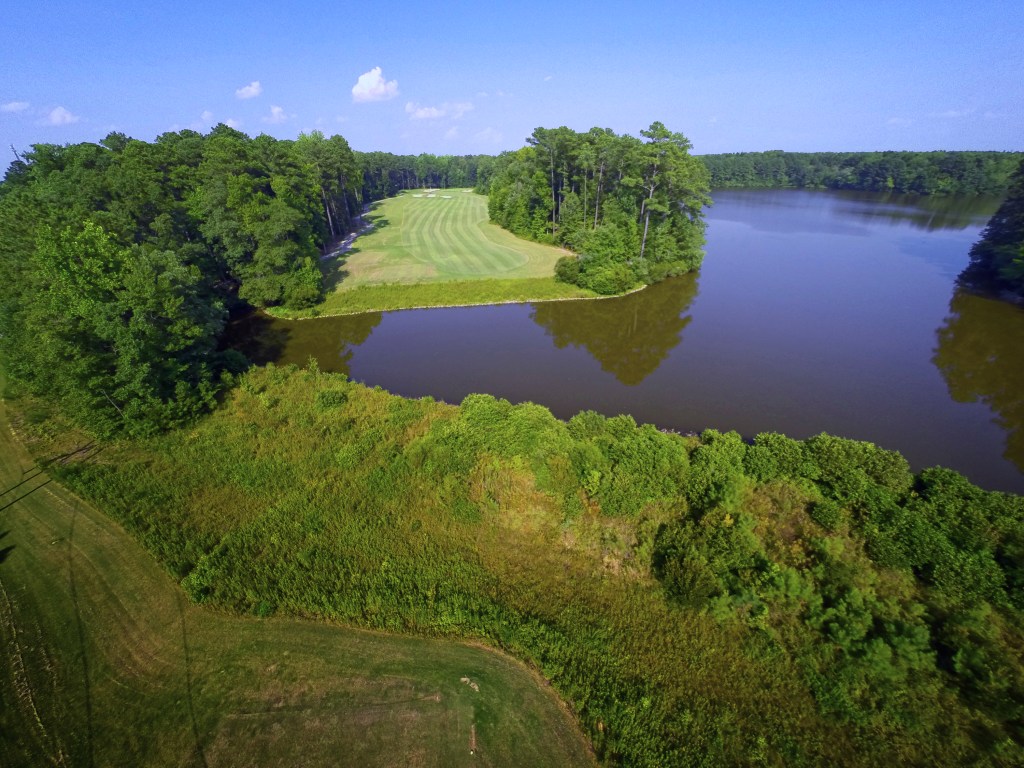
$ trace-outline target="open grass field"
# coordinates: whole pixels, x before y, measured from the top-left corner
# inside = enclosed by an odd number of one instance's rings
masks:
[[[494,278],[526,278],[552,276],[556,260],[567,253],[562,249],[521,239],[488,221],[487,198],[468,189],[433,190],[412,190],[376,203],[366,218],[373,228],[358,238],[345,259],[345,270],[349,273],[339,287],[345,289],[358,285]]]
[[[431,306],[593,297],[595,293],[553,280],[554,263],[568,252],[560,248],[524,240],[488,221],[487,198],[467,189],[446,190],[414,190],[377,202],[365,218],[371,226],[344,255],[323,261],[327,294],[323,304],[309,312],[290,313],[290,317]]]
[[[298,620],[245,618],[191,606],[168,574],[116,524],[55,483],[30,460],[12,433],[0,402],[0,670],[0,766],[256,766],[357,765],[364,766],[591,765],[594,761],[572,718],[537,677],[511,658],[459,643],[383,635]],[[90,446],[66,460],[90,461]]]

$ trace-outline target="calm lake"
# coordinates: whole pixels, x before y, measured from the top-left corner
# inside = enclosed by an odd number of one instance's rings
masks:
[[[304,363],[314,355],[323,369],[346,372],[354,379],[406,396],[427,396],[457,403],[471,391],[544,404],[561,418],[589,408],[606,414],[630,413],[639,421],[681,431],[736,430],[748,438],[761,431],[778,431],[800,439],[824,431],[901,451],[916,469],[936,464],[954,468],[985,488],[1024,492],[1024,308],[959,290],[954,281],[968,261],[968,252],[999,200],[970,198],[914,198],[861,193],[757,190],[717,192],[708,213],[707,256],[699,274],[674,279],[621,299],[392,312],[292,322],[253,316],[234,330],[246,352],[259,361]]]

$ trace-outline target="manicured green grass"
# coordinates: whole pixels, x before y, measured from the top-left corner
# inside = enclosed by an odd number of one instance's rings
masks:
[[[215,766],[234,765],[591,765],[594,760],[572,719],[537,676],[507,656],[454,642],[383,635],[301,620],[246,618],[192,606],[172,579],[123,529],[40,472],[13,437],[0,404],[0,741],[0,764],[7,767],[49,765]],[[89,459],[87,449],[73,459],[103,461],[103,452]]]
[[[430,197],[425,190],[408,191],[375,204],[366,218],[373,226],[356,240],[352,248],[342,256],[322,262],[327,293],[324,303],[306,312],[281,312],[288,317],[327,315],[428,306],[444,306],[596,296],[592,292],[553,280],[554,263],[568,252],[560,248],[524,240],[488,221],[486,197],[467,190],[436,190]]]
[[[341,288],[367,284],[423,282],[429,280],[452,280],[496,277],[513,278],[552,276],[555,262],[567,252],[561,249],[521,239],[488,221],[486,197],[464,189],[435,191],[431,197],[423,190],[408,191],[375,204],[367,219],[373,225],[370,231],[358,238],[345,260],[346,277]]]

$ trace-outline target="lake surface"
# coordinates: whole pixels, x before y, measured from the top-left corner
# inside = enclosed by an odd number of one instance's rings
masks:
[[[234,330],[249,340],[242,347],[256,360],[303,364],[313,355],[322,367],[405,396],[430,396],[456,403],[471,391],[544,404],[561,418],[589,408],[607,414],[630,413],[639,421],[682,431],[736,430],[748,438],[762,431],[778,431],[800,439],[824,431],[900,450],[916,469],[937,464],[952,467],[986,488],[1024,492],[1024,308],[957,289],[956,278],[968,261],[968,251],[1000,201],[989,199],[941,199],[793,190],[718,191],[708,212],[707,256],[699,274],[677,278],[620,299],[393,312],[292,322],[253,316]]]

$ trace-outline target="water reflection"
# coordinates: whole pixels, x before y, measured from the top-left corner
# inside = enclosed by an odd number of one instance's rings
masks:
[[[1021,360],[1021,352],[1024,348],[1024,311],[1018,306],[958,289],[950,302],[949,313],[937,334],[938,344],[932,360],[943,375],[952,398],[961,403],[981,401],[986,404],[997,414],[996,421],[1006,431],[1005,458],[1024,471],[1024,367]]]
[[[697,275],[689,274],[654,285],[642,291],[621,298],[592,301],[564,302],[547,302],[534,305],[531,317],[553,340],[556,347],[562,349],[569,345],[585,349],[598,361],[602,369],[612,374],[624,385],[635,386],[655,371],[673,348],[680,344],[683,329],[693,320],[687,313],[698,291]]]
[[[984,224],[998,206],[1000,199],[992,196],[926,196],[890,193],[886,194],[850,192],[841,194],[837,208],[840,213],[864,221],[876,221],[893,224],[908,224],[915,228],[927,231],[948,230],[960,230]]]
[[[999,206],[1001,198],[989,196],[924,196],[903,194],[848,191],[771,190],[717,190],[712,193],[714,204],[707,212],[708,221],[723,220],[741,221],[759,231],[792,234],[800,232],[868,236],[877,225],[906,226],[929,232],[944,230],[961,230],[974,226],[982,226]]]
[[[311,357],[316,359],[321,370],[349,374],[349,366],[355,349],[367,340],[376,326],[381,323],[384,314],[377,312],[356,315],[324,318],[306,321],[287,321],[276,319],[261,313],[254,313],[233,322],[228,330],[228,343],[240,351],[255,364],[262,365],[268,363],[306,365]]]

